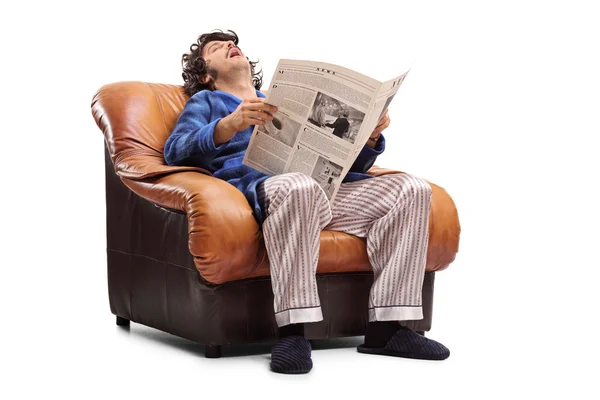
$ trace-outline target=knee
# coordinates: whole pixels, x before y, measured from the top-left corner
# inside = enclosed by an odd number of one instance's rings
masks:
[[[396,180],[397,184],[401,191],[403,196],[416,199],[430,201],[432,194],[432,189],[429,183],[423,179],[409,174],[399,174],[391,178]]]
[[[311,199],[313,194],[321,194],[322,192],[317,182],[311,177],[305,174],[294,172],[294,173],[281,174],[282,184],[281,190],[287,195],[294,196],[309,196]]]
[[[432,193],[432,189],[429,183],[423,179],[415,176],[409,175],[409,180],[408,180],[411,190],[414,194],[415,198],[422,199],[427,200],[425,201],[430,201]]]

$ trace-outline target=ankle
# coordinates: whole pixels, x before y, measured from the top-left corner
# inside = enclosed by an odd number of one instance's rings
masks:
[[[370,347],[384,347],[392,337],[400,328],[401,326],[399,321],[376,321],[372,322],[369,322],[365,335],[365,346]]]
[[[295,336],[293,335],[305,337],[304,336],[304,326],[303,322],[298,324],[289,324],[278,328],[278,337],[281,338],[289,336]]]

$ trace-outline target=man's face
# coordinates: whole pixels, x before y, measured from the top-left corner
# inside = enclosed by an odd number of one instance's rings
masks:
[[[212,69],[217,73],[217,77],[230,74],[232,72],[239,70],[246,70],[249,74],[251,71],[251,67],[247,59],[242,52],[240,48],[235,45],[233,41],[212,41],[205,45],[203,49],[203,57],[206,61],[208,69]]]

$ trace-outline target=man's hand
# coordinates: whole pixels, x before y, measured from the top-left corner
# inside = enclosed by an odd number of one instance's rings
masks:
[[[384,114],[380,119],[376,127],[373,132],[370,136],[370,138],[378,138],[382,131],[386,129],[390,124],[391,120],[388,114],[387,108]]]
[[[256,98],[252,99],[247,99],[242,101],[235,111],[225,118],[229,126],[236,131],[242,131],[246,129],[251,125],[265,125],[266,122],[273,119],[273,113],[277,112],[277,107],[264,102],[265,98]]]
[[[273,113],[277,112],[277,107],[264,102],[264,98],[244,99],[235,111],[217,123],[214,135],[214,139],[215,145],[219,145],[228,142],[236,132],[245,130],[251,125],[265,125],[267,121],[273,120]]]
[[[390,124],[391,120],[388,114],[387,108],[385,112],[382,116],[379,121],[366,144],[373,149],[382,131],[386,129]]]

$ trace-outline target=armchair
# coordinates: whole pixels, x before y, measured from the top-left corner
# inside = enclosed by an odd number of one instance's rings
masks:
[[[133,321],[204,344],[206,357],[220,357],[222,345],[275,341],[277,329],[273,311],[273,302],[268,259],[259,227],[245,198],[235,187],[200,168],[166,166],[163,156],[163,146],[187,100],[181,86],[140,82],[121,82],[102,86],[92,99],[92,114],[104,137],[105,160],[108,288],[110,310],[117,318],[117,324],[126,325]],[[342,232],[322,231],[317,278],[324,320],[306,326],[307,339],[317,339],[363,335],[366,329],[368,296],[373,277],[364,240]],[[433,193],[429,225],[430,231],[426,273],[423,288],[423,320],[405,322],[407,326],[423,333],[431,328],[434,281],[435,273],[448,267],[458,251],[460,228],[456,207],[445,190],[431,182]],[[373,166],[368,172],[375,176],[400,172]]]

